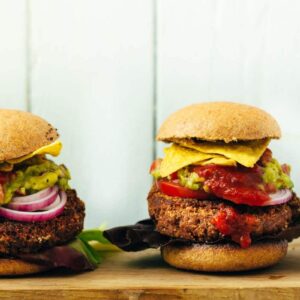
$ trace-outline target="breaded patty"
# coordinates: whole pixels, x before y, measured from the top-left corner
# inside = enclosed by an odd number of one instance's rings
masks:
[[[246,213],[254,216],[256,221],[254,229],[252,233],[252,237],[260,237],[266,235],[270,235],[278,233],[287,228],[294,218],[299,217],[300,205],[300,200],[295,196],[289,203],[275,206],[257,207],[252,207],[244,205],[237,205],[228,201],[216,199],[214,200],[202,200],[173,197],[168,196],[160,192],[154,184],[148,196],[148,204],[150,217],[155,221],[157,231],[163,234],[173,237],[202,242],[213,242],[225,237],[223,236],[214,225],[215,218],[220,211],[232,207],[242,214]]]
[[[36,252],[42,249],[49,248],[59,244],[63,244],[74,238],[77,234],[81,232],[83,228],[83,224],[85,213],[84,203],[78,198],[74,190],[67,190],[67,201],[63,213],[57,217],[51,220],[43,222],[25,222],[11,221],[0,217],[0,255],[16,255],[20,253],[27,253]]]

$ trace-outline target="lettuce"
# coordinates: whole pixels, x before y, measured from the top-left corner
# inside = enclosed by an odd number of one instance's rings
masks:
[[[93,270],[100,264],[106,252],[119,250],[116,246],[112,245],[103,235],[103,230],[99,228],[82,231],[75,239],[74,239],[67,244],[61,246],[57,246],[35,253],[20,254],[18,257],[26,261],[49,266],[51,268],[63,268],[78,272]]]
[[[103,235],[103,230],[101,228],[89,229],[83,231],[77,236],[75,240],[70,243],[69,242],[69,246],[76,250],[84,255],[93,266],[97,267],[102,261],[104,252],[120,250],[116,246],[112,245]]]

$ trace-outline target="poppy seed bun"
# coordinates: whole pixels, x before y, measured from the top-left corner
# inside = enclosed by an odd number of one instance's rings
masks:
[[[59,135],[54,127],[43,119],[30,113],[16,110],[4,110],[0,110],[0,162],[3,161],[20,157],[28,154],[55,141]]]
[[[174,139],[195,138],[210,141],[220,141],[229,142],[241,140],[247,141],[252,140],[258,140],[268,138],[280,138],[281,134],[280,127],[274,118],[266,112],[258,108],[248,105],[229,102],[212,102],[208,103],[203,103],[195,104],[185,107],[169,116],[160,128],[156,139],[160,141],[170,142]]]
[[[262,268],[274,265],[284,258],[287,252],[288,244],[284,239],[280,241],[266,241],[256,243],[245,249],[240,248],[238,245],[230,244],[214,244],[210,245],[204,244],[192,244],[191,246],[181,245],[167,245],[161,248],[162,257],[170,265],[180,269],[209,272],[228,272],[243,271]]]
[[[22,275],[38,273],[46,271],[50,269],[50,267],[43,265],[41,265],[24,261],[19,259],[5,259],[1,258],[0,261],[0,276],[11,276]]]

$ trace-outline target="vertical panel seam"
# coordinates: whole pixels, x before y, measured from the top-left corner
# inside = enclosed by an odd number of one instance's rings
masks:
[[[157,125],[157,75],[158,77],[157,70],[157,0],[152,0],[152,73],[153,71],[152,78],[152,107],[153,105],[152,112],[152,140],[153,146],[152,151],[153,161],[156,157],[157,153],[155,137],[156,137]]]
[[[209,101],[210,100],[215,100],[215,99],[211,97],[213,88],[213,80],[214,64],[214,60],[216,45],[217,24],[218,12],[218,7],[220,6],[220,2],[217,0],[215,0],[211,2],[212,8],[212,15],[211,38],[211,42],[209,55],[209,75],[208,88],[207,92]]]
[[[25,61],[26,66],[25,75],[25,106],[27,111],[31,111],[31,98],[32,94],[31,85],[31,37],[31,20],[32,22],[31,15],[31,0],[26,0],[26,14],[25,18],[26,22],[25,27],[25,44],[26,58],[25,56],[26,63]]]

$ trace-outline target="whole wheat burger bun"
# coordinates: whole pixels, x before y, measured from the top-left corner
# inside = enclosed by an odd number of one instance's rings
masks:
[[[59,136],[56,130],[53,126],[43,119],[28,112],[13,110],[8,110],[0,109],[0,162],[3,161],[20,157],[28,154],[55,141]]]
[[[243,141],[258,140],[268,138],[272,138],[277,139],[281,137],[281,131],[279,126],[275,119],[268,113],[258,108],[248,105],[230,102],[212,102],[208,103],[203,103],[195,104],[185,107],[170,115],[162,125],[159,130],[157,137],[159,141],[171,142],[174,140],[189,138],[195,138],[210,141],[223,141],[227,143],[240,140]]]
[[[52,268],[45,265],[41,265],[29,262],[24,261],[19,259],[1,258],[0,261],[0,276],[19,276],[23,275],[32,274],[43,272],[48,270]]]
[[[188,270],[210,272],[230,272],[243,271],[264,268],[276,264],[287,254],[288,242],[284,240],[280,241],[266,241],[253,244],[248,248],[244,249],[240,248],[240,246],[232,244],[214,244],[210,245],[204,244],[193,244],[189,246],[185,245],[167,245],[161,248],[162,257],[167,263],[176,268]]]

